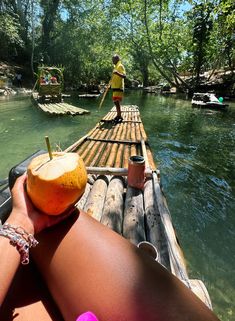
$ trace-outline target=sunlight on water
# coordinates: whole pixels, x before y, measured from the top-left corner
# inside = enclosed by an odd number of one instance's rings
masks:
[[[235,317],[235,269],[235,218],[234,214],[235,202],[235,104],[232,104],[228,112],[213,111],[192,109],[189,101],[168,97],[143,94],[137,91],[126,94],[125,104],[135,104],[140,106],[140,111],[155,159],[161,171],[162,182],[170,210],[188,265],[190,277],[203,280],[207,287],[210,294],[215,312],[224,321],[233,321]],[[5,178],[10,168],[37,150],[45,148],[44,136],[48,135],[54,150],[58,144],[63,150],[88,132],[112,106],[110,97],[106,98],[104,105],[99,112],[98,107],[99,101],[92,100],[72,99],[76,106],[90,110],[92,114],[81,116],[50,116],[45,114],[32,105],[30,99],[17,97],[12,100],[0,100],[0,117],[0,148],[1,154],[0,179]]]

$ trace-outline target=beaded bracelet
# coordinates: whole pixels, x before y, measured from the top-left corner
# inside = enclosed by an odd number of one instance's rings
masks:
[[[29,248],[34,247],[38,244],[38,242],[34,237],[32,234],[26,232],[23,228],[9,224],[10,223],[4,223],[3,226],[0,219],[0,236],[6,237],[10,240],[10,244],[16,247],[16,248],[20,254],[21,258],[21,262],[24,266],[25,265],[29,263]]]

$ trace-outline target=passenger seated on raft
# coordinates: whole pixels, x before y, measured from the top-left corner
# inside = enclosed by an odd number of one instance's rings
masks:
[[[17,179],[12,191],[13,209],[5,224],[10,224],[0,228],[0,251],[1,255],[0,274],[0,319],[5,321],[12,320],[28,320],[33,321],[58,320],[75,321],[78,316],[87,311],[94,313],[99,321],[187,321],[214,321],[218,320],[214,313],[179,280],[148,255],[124,238],[85,213],[74,208],[67,213],[59,216],[49,216],[39,212],[32,204],[25,191],[26,174]],[[36,245],[30,248],[30,262],[27,266],[22,265],[18,268],[22,259],[27,264],[28,250],[27,246]],[[18,236],[17,247],[10,244],[9,239]],[[39,273],[45,282],[41,283]],[[39,244],[35,240],[29,233],[35,236]]]
[[[41,76],[40,79],[40,84],[46,84],[46,82],[43,76]]]
[[[57,83],[57,78],[54,76],[52,76],[51,79],[50,79],[52,84],[57,84],[58,82]]]

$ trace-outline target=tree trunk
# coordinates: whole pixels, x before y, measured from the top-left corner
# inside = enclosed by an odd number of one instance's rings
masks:
[[[53,44],[52,38],[52,34],[54,30],[54,21],[56,20],[56,16],[60,0],[54,0],[50,1],[42,0],[41,5],[44,11],[44,18],[42,22],[42,40],[41,44],[42,48],[42,53],[44,58],[44,62],[46,63],[50,63],[51,59],[52,50]]]

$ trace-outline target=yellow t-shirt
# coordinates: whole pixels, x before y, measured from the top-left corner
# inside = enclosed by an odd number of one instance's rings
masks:
[[[115,90],[116,89],[120,89],[122,92],[124,89],[124,78],[120,77],[119,75],[113,74],[112,78],[111,87],[111,88]],[[117,61],[119,62],[115,65],[114,70],[115,72],[115,70],[125,75],[125,69],[121,62],[122,61]]]

